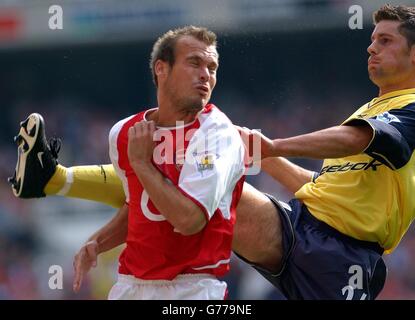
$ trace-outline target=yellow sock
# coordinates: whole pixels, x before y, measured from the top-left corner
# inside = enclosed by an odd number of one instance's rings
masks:
[[[95,201],[107,204],[113,207],[118,208],[122,207],[125,202],[125,196],[121,181],[116,174],[112,165],[77,166],[68,168],[58,165],[56,172],[45,188],[44,192],[48,195],[55,194],[67,197],[77,198]]]

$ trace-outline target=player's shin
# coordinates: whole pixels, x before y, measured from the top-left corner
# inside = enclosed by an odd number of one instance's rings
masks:
[[[67,197],[90,200],[106,204],[119,209],[125,202],[125,196],[121,182],[115,172],[112,165],[79,166],[66,168],[58,164],[56,172],[46,186],[44,192],[48,195],[59,195]]]

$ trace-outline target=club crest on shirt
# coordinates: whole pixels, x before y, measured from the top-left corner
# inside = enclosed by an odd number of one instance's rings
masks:
[[[376,121],[377,120],[387,123],[396,122],[402,122],[397,117],[393,115],[388,112],[384,112],[376,117]]]
[[[216,160],[217,156],[214,154],[211,153],[209,154],[196,155],[196,163],[198,171],[201,172],[208,170],[212,170],[214,167],[215,158]]]

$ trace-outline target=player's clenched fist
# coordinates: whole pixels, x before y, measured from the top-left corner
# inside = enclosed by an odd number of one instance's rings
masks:
[[[142,121],[135,124],[129,128],[128,133],[128,154],[129,160],[131,165],[138,164],[145,162],[151,162],[155,146],[154,135],[156,128],[154,121]]]

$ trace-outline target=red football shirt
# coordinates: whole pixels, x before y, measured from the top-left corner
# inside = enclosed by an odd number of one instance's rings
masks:
[[[177,232],[174,228],[155,207],[129,164],[127,152],[128,138],[128,129],[137,122],[146,120],[146,116],[156,109],[151,109],[137,114],[120,121],[112,128],[109,136],[111,161],[122,182],[129,207],[127,245],[120,257],[119,273],[131,275],[143,279],[174,279],[178,274],[199,273],[207,273],[219,276],[225,274],[229,269],[233,229],[236,207],[241,195],[244,177],[244,148],[238,132],[227,117],[214,105],[208,104],[198,115],[194,121],[185,125],[167,128],[158,127],[157,135],[160,139],[156,146],[153,158],[153,163],[169,182],[174,185],[187,197],[196,203],[204,212],[208,220],[206,226],[197,234],[185,236]]]

